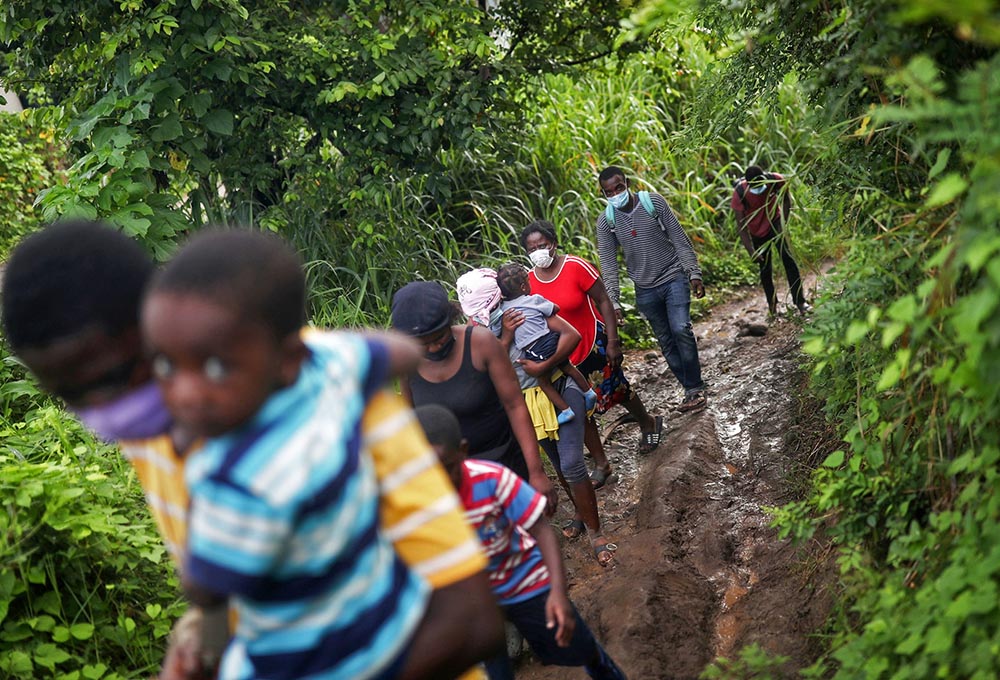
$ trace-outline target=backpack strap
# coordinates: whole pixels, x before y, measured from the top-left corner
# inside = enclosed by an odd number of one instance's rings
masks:
[[[642,206],[650,216],[656,219],[662,231],[667,232],[658,214],[650,196],[650,192],[646,191],[638,191],[637,194],[639,201]],[[614,207],[608,204],[605,211],[605,216],[610,229],[613,235],[615,232],[615,226]]]
[[[657,211],[651,199],[650,192],[646,191],[638,191],[637,195],[641,204],[648,214],[655,219],[663,232],[667,233],[661,217]]]
[[[637,194],[639,200],[643,207],[650,216],[656,218],[657,216],[656,210],[652,202],[649,191],[638,191]]]

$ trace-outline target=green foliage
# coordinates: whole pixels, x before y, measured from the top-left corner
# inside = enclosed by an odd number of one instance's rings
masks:
[[[65,213],[104,217],[145,242],[161,257],[168,256],[177,233],[208,222],[258,223],[266,209],[294,200],[294,189],[318,166],[335,166],[341,193],[365,194],[375,201],[394,181],[440,169],[437,152],[447,148],[470,149],[483,145],[498,124],[518,115],[516,85],[527,69],[556,68],[563,62],[591,59],[607,50],[622,9],[607,0],[508,3],[494,16],[488,16],[474,3],[427,0],[405,3],[354,0],[306,5],[281,1],[250,6],[227,0],[169,0],[110,3],[29,1],[14,3],[0,16],[0,39],[7,47],[5,85],[27,93],[29,103],[46,104],[31,111],[33,119],[65,132],[73,157],[66,183],[52,187],[40,200],[46,220]],[[492,34],[509,36],[509,49],[503,50]],[[446,185],[428,187],[437,198]]]
[[[720,657],[711,663],[700,675],[701,680],[718,680],[734,678],[740,678],[746,680],[772,680],[788,677],[787,670],[782,667],[790,660],[786,657],[780,656],[773,656],[756,643],[741,649],[735,659]]]
[[[812,101],[826,103],[826,124],[842,137],[817,158],[812,172],[822,178],[831,218],[854,232],[804,337],[804,349],[812,356],[813,386],[845,442],[815,470],[811,495],[778,511],[777,524],[785,535],[807,538],[820,526],[840,547],[840,564],[849,595],[844,616],[835,619],[830,655],[818,666],[839,678],[993,678],[1000,659],[1000,621],[996,593],[1000,582],[998,478],[1000,395],[1000,238],[997,234],[1000,140],[993,112],[1000,103],[993,18],[982,16],[979,4],[909,1],[894,6],[879,2],[805,3],[746,3],[753,13],[736,15],[755,41],[752,49],[734,56],[728,89],[748,97],[771,93],[782,71],[794,69],[809,80]],[[837,52],[822,54],[835,38]]]
[[[144,507],[142,495],[116,450],[95,442],[27,382],[19,366],[4,351],[0,371],[3,386],[0,390],[0,435],[4,442],[0,455],[0,592],[0,676],[11,678],[131,678],[148,676],[156,671],[171,622],[181,611],[176,582],[160,539]]]
[[[0,217],[0,256],[4,255],[17,240],[39,227],[41,220],[33,205],[36,196],[52,182],[55,171],[54,158],[53,133],[49,129],[28,127],[23,116],[0,112],[0,205],[4,206]]]
[[[386,322],[392,292],[414,278],[438,279],[449,285],[470,266],[496,265],[523,256],[517,238],[522,228],[537,218],[554,223],[564,250],[596,261],[595,222],[604,205],[597,192],[596,174],[606,163],[624,163],[640,182],[665,194],[694,241],[706,275],[710,302],[722,299],[730,287],[756,282],[756,268],[739,246],[729,208],[733,180],[740,170],[731,158],[770,159],[790,177],[797,202],[789,230],[804,264],[831,253],[838,242],[830,236],[808,177],[810,153],[827,142],[814,132],[801,106],[801,84],[792,77],[781,88],[779,116],[762,107],[734,142],[708,141],[686,128],[676,132],[701,70],[679,67],[682,40],[700,41],[697,32],[687,31],[661,51],[618,60],[576,76],[550,75],[538,79],[537,105],[521,125],[476,152],[454,149],[440,155],[441,172],[411,176],[386,186],[377,196],[359,190],[336,194],[330,190],[350,185],[338,169],[317,165],[292,186],[294,199],[264,212],[260,223],[293,239],[308,260],[315,318],[321,322],[354,325]],[[649,344],[647,326],[635,313],[624,333],[642,344]],[[688,41],[685,50],[707,64],[710,56]],[[626,309],[630,308],[632,291],[624,286]],[[705,313],[709,303],[698,303],[694,313]],[[340,211],[330,211],[329,205],[340,203]],[[663,102],[672,102],[673,114]]]

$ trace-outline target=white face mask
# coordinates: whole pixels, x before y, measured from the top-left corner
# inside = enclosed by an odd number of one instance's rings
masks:
[[[538,249],[529,253],[528,257],[534,266],[543,269],[550,267],[554,260],[551,249]]]

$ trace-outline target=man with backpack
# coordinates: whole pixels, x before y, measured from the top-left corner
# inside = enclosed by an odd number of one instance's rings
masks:
[[[690,315],[690,293],[701,299],[705,294],[701,272],[691,242],[664,198],[658,194],[644,191],[632,192],[623,169],[610,165],[599,174],[600,189],[609,203],[597,221],[598,254],[603,279],[619,320],[623,320],[620,298],[617,253],[619,245],[623,252],[628,275],[635,284],[636,306],[649,322],[670,368],[686,393],[678,410],[688,412],[704,408],[706,401],[697,346],[693,333]]]
[[[766,295],[770,317],[776,316],[777,304],[772,275],[772,247],[776,244],[785,269],[792,298],[795,305],[803,316],[812,309],[803,296],[800,272],[789,250],[787,236],[782,231],[782,224],[790,212],[791,200],[786,181],[780,174],[765,172],[759,166],[753,165],[746,169],[744,177],[737,181],[731,201],[731,207],[735,214],[740,240],[744,247],[760,268],[760,279]]]

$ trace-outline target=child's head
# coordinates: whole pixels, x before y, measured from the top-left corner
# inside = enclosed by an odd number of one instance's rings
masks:
[[[149,380],[148,365],[142,358],[139,330],[139,312],[142,293],[155,268],[152,260],[139,244],[111,227],[95,222],[77,220],[54,224],[26,238],[13,251],[5,268],[2,300],[4,329],[9,345],[35,375],[43,388],[64,400],[71,407],[90,406],[106,402]]]
[[[462,438],[460,426],[456,416],[446,407],[436,404],[428,404],[416,408],[415,412],[429,442],[434,449],[440,461],[456,489],[460,489],[462,478],[462,464],[467,456],[468,445],[466,440]]]
[[[530,285],[528,275],[528,270],[522,265],[515,263],[509,263],[500,267],[497,272],[497,283],[504,300],[510,300],[521,296],[530,294]]]
[[[208,231],[190,240],[163,270],[154,277],[142,308],[142,328],[153,359],[153,371],[161,387],[168,407],[176,420],[198,435],[216,436],[247,423],[272,393],[295,382],[306,351],[299,334],[305,319],[305,283],[299,259],[282,240],[262,232],[234,231]]]
[[[459,302],[465,315],[483,326],[490,326],[491,313],[498,308],[502,300],[501,292],[497,284],[497,274],[494,270],[487,268],[476,268],[459,277],[456,283],[456,289]]]

